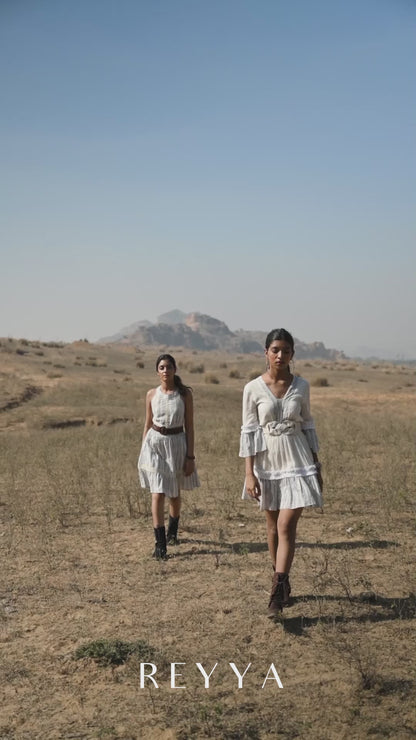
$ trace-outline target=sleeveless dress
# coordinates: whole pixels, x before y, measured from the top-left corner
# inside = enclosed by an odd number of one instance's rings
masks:
[[[295,376],[285,395],[279,399],[274,395],[261,376],[246,384],[244,389],[243,400],[243,424],[241,428],[240,449],[240,457],[254,456],[254,473],[260,482],[261,494],[259,503],[261,510],[271,510],[290,509],[313,506],[322,507],[322,495],[317,477],[317,471],[311,452],[318,452],[319,446],[313,419],[310,412],[308,382],[300,376]],[[244,486],[242,498],[251,499]]]
[[[169,497],[178,497],[180,490],[191,490],[201,485],[196,470],[189,476],[184,476],[183,469],[187,450],[185,432],[172,435],[164,435],[150,427],[143,442],[138,461],[138,469],[141,486],[153,493],[163,493]],[[154,424],[160,427],[183,427],[185,414],[185,402],[177,389],[168,393],[164,393],[159,385],[152,399],[151,404]]]

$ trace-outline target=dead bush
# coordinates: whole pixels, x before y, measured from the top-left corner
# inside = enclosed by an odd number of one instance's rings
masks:
[[[205,368],[203,364],[202,363],[200,364],[190,364],[188,367],[188,372],[195,374],[201,374],[205,372]]]
[[[220,382],[218,378],[215,374],[212,373],[208,373],[205,377],[205,383],[214,384],[219,384]]]
[[[327,378],[322,376],[317,377],[311,381],[311,385],[315,387],[328,387],[329,385]]]

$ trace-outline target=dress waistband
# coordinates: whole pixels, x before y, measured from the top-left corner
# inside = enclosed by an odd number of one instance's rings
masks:
[[[283,434],[288,435],[292,435],[298,433],[301,429],[301,423],[295,421],[289,420],[285,420],[281,422],[272,421],[267,423],[264,427],[264,433],[273,436],[279,436]]]
[[[182,426],[180,427],[166,427],[164,426],[160,427],[155,424],[152,424],[152,428],[156,431],[163,435],[175,435],[183,432],[184,431]]]

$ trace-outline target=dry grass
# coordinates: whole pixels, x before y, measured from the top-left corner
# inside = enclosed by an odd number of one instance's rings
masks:
[[[298,548],[292,573],[294,603],[278,625],[265,618],[271,576],[262,513],[240,498],[244,466],[237,456],[242,387],[260,358],[198,353],[206,373],[190,377],[193,352],[175,352],[183,381],[194,388],[198,467],[202,486],[198,491],[182,495],[181,544],[165,564],[151,559],[153,539],[149,495],[138,487],[136,465],[144,416],[144,391],[158,381],[152,367],[159,348],[140,352],[144,368],[136,369],[137,351],[132,348],[111,349],[80,342],[73,345],[42,344],[43,357],[34,343],[2,339],[0,349],[2,389],[0,399],[0,543],[2,567],[0,599],[2,706],[0,737],[5,740],[41,738],[141,738],[172,740],[210,737],[232,739],[311,738],[412,738],[416,731],[414,654],[416,605],[415,590],[415,505],[414,424],[415,368],[297,361],[296,371],[312,381],[325,373],[330,387],[312,387],[311,395],[322,446],[321,456],[326,486],[324,512],[305,512],[299,524]],[[157,665],[158,689],[149,684],[140,689],[141,663],[152,661]],[[270,663],[275,665],[284,688],[271,681],[261,688]],[[228,663],[233,662],[242,671],[251,663],[241,690]],[[172,662],[186,663],[177,667],[179,689],[170,688],[170,666]],[[62,366],[61,377],[50,377],[43,361]],[[218,661],[207,690],[197,661],[209,672]],[[229,367],[237,369],[240,377],[229,377]],[[211,372],[220,384],[205,382]]]

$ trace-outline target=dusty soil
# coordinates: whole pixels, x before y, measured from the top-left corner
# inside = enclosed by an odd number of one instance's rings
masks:
[[[300,520],[296,555],[291,576],[294,599],[280,622],[272,623],[266,615],[272,572],[266,546],[264,520],[256,505],[240,500],[244,465],[237,455],[242,387],[253,372],[262,370],[262,357],[175,352],[183,379],[194,388],[197,458],[202,488],[183,497],[179,544],[167,562],[154,562],[149,495],[137,486],[136,463],[144,415],[144,393],[154,382],[155,350],[125,351],[80,343],[60,347],[1,340],[0,487],[0,539],[1,739],[140,738],[175,740],[204,737],[263,740],[274,738],[411,738],[416,735],[415,674],[416,561],[414,435],[415,368],[381,363],[376,367],[354,363],[297,363],[296,371],[311,381],[312,408],[317,421],[326,486],[324,511],[306,511]],[[103,640],[132,646],[129,658],[103,665],[92,657],[76,658],[76,650]],[[157,687],[148,679],[141,680],[144,663],[154,663]],[[230,662],[243,674],[250,663],[240,688]],[[197,662],[211,675],[207,689]],[[314,386],[314,380],[326,376],[329,386]],[[53,424],[79,420],[86,423],[57,427]],[[191,371],[196,364],[204,366],[203,372]],[[204,380],[214,373],[219,383]],[[40,392],[24,396],[32,386]]]

